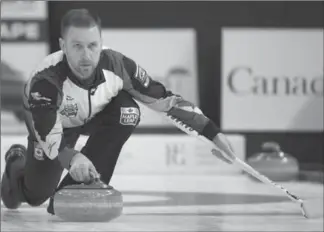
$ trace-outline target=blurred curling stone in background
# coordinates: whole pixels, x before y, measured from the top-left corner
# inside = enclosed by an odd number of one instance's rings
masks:
[[[299,167],[298,160],[293,156],[282,151],[279,144],[274,142],[266,142],[262,144],[262,151],[248,158],[247,163],[251,166],[256,170],[270,179],[274,181],[288,181],[297,180],[299,175]],[[248,174],[252,179],[256,180],[255,178]]]
[[[57,192],[54,196],[54,211],[57,216],[66,221],[75,222],[108,222],[114,220],[122,214],[123,206],[123,200],[121,192],[116,190],[110,186],[106,185],[101,182],[95,182],[90,184],[80,184],[67,186]]]

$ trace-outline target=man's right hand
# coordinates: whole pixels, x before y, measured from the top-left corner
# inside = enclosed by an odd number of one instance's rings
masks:
[[[70,167],[69,172],[71,176],[75,181],[80,182],[85,182],[83,183],[89,182],[95,178],[99,178],[100,176],[92,162],[84,155],[81,153],[76,153],[78,154],[74,155],[70,163]]]

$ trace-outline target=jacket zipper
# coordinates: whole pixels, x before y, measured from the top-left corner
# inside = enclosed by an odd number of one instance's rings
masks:
[[[90,119],[92,111],[91,98],[91,93],[90,95],[91,89],[89,89],[88,92],[88,99],[89,111],[88,118],[85,120],[86,122]]]

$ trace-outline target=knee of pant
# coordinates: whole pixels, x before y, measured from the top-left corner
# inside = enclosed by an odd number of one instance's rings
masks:
[[[45,199],[42,199],[38,200],[40,199],[34,200],[27,202],[29,205],[34,207],[41,206],[48,198],[47,199],[43,200]]]
[[[29,186],[31,188],[29,188],[25,185],[23,185],[22,190],[23,196],[24,194],[24,199],[29,205],[34,206],[39,206],[41,205],[51,197],[55,193],[55,189],[51,188],[48,188],[46,189],[40,184],[38,188]]]
[[[27,196],[26,199],[25,199],[27,203],[31,206],[39,206],[41,205],[51,197],[51,195],[47,196],[35,196],[28,198]]]

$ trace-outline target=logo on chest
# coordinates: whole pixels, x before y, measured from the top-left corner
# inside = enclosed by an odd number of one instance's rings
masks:
[[[76,116],[78,112],[78,108],[77,104],[71,96],[66,96],[66,102],[64,106],[63,110],[60,111],[60,114],[63,115],[67,117],[76,117]]]
[[[140,115],[139,109],[134,107],[121,107],[120,124],[125,125],[131,125],[136,126],[138,124]]]

